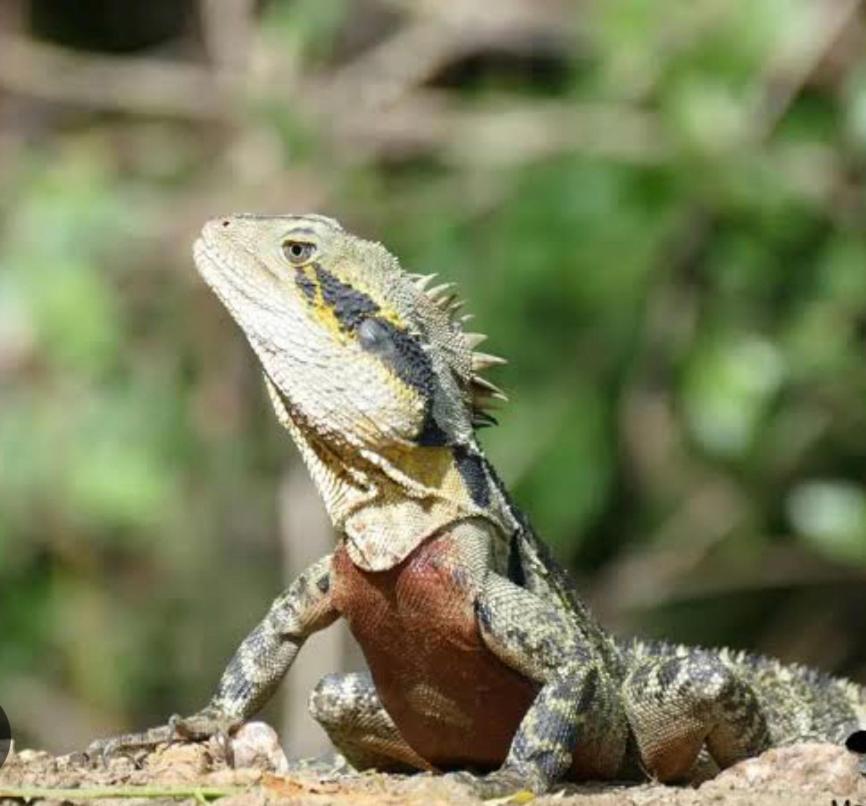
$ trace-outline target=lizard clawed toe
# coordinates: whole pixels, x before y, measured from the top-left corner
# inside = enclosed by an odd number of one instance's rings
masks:
[[[85,756],[92,761],[98,761],[106,765],[110,758],[119,755],[128,755],[138,751],[150,751],[162,744],[170,743],[173,739],[173,733],[170,725],[164,725],[138,733],[127,734],[95,740],[89,744],[85,752]]]
[[[85,752],[88,759],[101,761],[105,765],[110,758],[119,755],[128,755],[141,751],[154,751],[158,746],[181,742],[200,742],[216,737],[218,748],[229,758],[229,736],[241,723],[239,719],[231,718],[212,709],[206,709],[187,718],[176,714],[171,716],[166,724],[141,732],[98,739],[90,743]]]

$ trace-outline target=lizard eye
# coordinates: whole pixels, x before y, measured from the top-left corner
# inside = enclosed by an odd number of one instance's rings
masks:
[[[302,264],[309,260],[315,249],[314,245],[308,242],[288,240],[283,243],[283,254],[290,263],[297,265]]]

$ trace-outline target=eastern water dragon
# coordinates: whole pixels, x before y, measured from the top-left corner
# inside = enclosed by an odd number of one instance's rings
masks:
[[[746,653],[614,638],[602,628],[512,500],[478,443],[477,429],[492,422],[488,405],[503,394],[480,373],[502,360],[477,350],[483,336],[467,332],[452,288],[406,272],[382,245],[353,236],[334,220],[318,215],[234,215],[208,221],[193,249],[198,270],[238,324],[258,357],[277,417],[297,444],[339,536],[335,549],[295,579],[232,657],[209,704],[200,712],[143,733],[94,743],[102,751],[232,732],[270,698],[308,636],[343,616],[364,652],[370,672],[326,676],[310,695],[311,711],[349,762],[360,769],[458,771],[484,795],[526,789],[542,792],[561,779],[642,779],[686,781],[777,745],[812,739],[841,743],[866,753],[866,690],[813,670]]]

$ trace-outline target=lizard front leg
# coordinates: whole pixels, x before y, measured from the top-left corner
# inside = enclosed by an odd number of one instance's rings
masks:
[[[539,692],[520,724],[502,767],[474,784],[474,790],[484,797],[493,797],[523,788],[538,792],[546,791],[576,764],[584,777],[613,778],[622,767],[627,741],[627,722],[619,699],[619,681],[614,679],[569,615],[499,575],[490,572],[476,601],[477,623],[485,644],[505,663],[540,684]]]
[[[309,567],[275,600],[266,616],[244,640],[224,671],[214,696],[202,710],[188,717],[173,716],[167,724],[139,733],[97,740],[88,747],[87,754],[106,756],[119,751],[152,748],[161,743],[183,740],[203,740],[215,735],[227,735],[260,709],[269,698],[293,662],[299,649],[309,635],[330,625],[340,615],[332,605],[330,594],[330,577],[331,555],[327,555]]]

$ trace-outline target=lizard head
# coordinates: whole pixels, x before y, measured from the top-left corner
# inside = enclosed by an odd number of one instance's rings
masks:
[[[473,351],[482,337],[465,333],[456,315],[459,304],[447,285],[429,289],[430,278],[408,274],[382,245],[350,235],[335,220],[317,215],[258,216],[234,215],[208,221],[194,249],[197,268],[244,331],[293,421],[328,444],[348,444],[381,452],[423,446],[470,445],[475,427],[493,422],[484,408],[502,393],[478,375],[479,370],[502,360]]]

